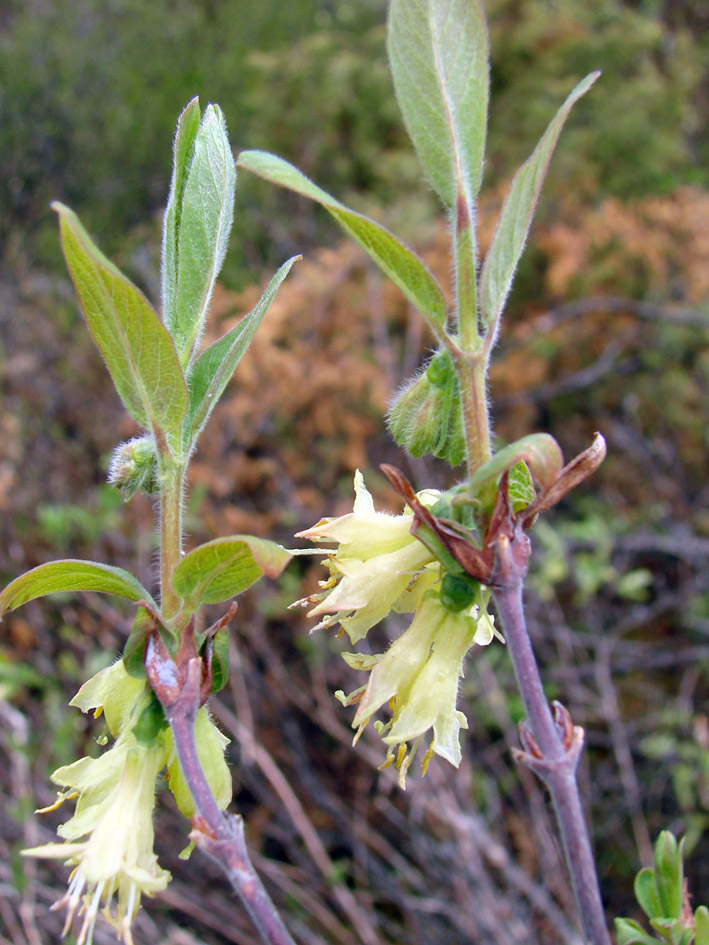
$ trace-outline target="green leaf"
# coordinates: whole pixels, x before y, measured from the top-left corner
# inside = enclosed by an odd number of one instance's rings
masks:
[[[61,203],[53,202],[52,207],[59,214],[62,246],[67,264],[89,328],[105,360],[117,390],[129,413],[144,427],[167,432],[179,424],[187,409],[187,389],[173,341],[148,301],[138,289],[98,250],[74,213]]]
[[[636,898],[642,909],[649,918],[663,917],[663,909],[657,891],[655,880],[655,871],[649,868],[643,868],[636,876],[634,883],[634,890]]]
[[[647,934],[640,924],[634,920],[622,918],[615,918],[615,924],[617,945],[658,945],[658,940],[654,937]]]
[[[200,111],[199,98],[195,97],[185,108],[180,116],[173,151],[173,172],[169,196],[163,223],[162,262],[162,305],[163,319],[166,324],[173,324],[178,278],[178,257],[179,237],[184,191],[188,173],[194,154],[194,147],[200,120]]]
[[[196,359],[188,376],[188,384],[190,403],[185,422],[185,440],[188,447],[193,444],[206,422],[212,410],[221,396],[274,299],[281,284],[289,272],[293,264],[301,256],[295,256],[282,265],[271,280],[260,300],[251,312],[247,315],[230,331],[209,347]]]
[[[141,606],[137,611],[128,639],[125,644],[122,657],[125,668],[129,675],[138,678],[145,678],[144,656],[145,646],[148,636],[155,627],[155,620],[153,616],[146,608]]]
[[[64,559],[43,564],[22,575],[7,585],[0,595],[0,618],[10,611],[34,599],[51,594],[75,591],[91,591],[112,594],[136,601],[143,599],[152,603],[151,595],[132,574],[119,568],[95,562],[70,559]]]
[[[679,919],[682,912],[683,884],[682,844],[678,844],[676,839],[670,831],[666,830],[660,833],[655,846],[655,883],[662,911],[657,917],[673,919]]]
[[[709,909],[703,905],[697,908],[694,915],[695,921],[695,940],[694,945],[709,945]]]
[[[281,573],[292,557],[291,553],[275,542],[244,535],[236,535],[213,540],[198,547],[184,557],[175,570],[173,577],[173,589],[192,609],[202,604],[217,603],[236,596],[247,588],[264,574],[275,578]]]
[[[217,631],[213,639],[212,666],[212,681],[211,692],[217,692],[224,688],[228,680],[230,664],[229,663],[229,632],[227,626]]]
[[[516,513],[526,508],[534,501],[536,494],[533,484],[532,478],[528,468],[524,461],[520,461],[510,468],[508,483],[508,493],[511,503],[513,512]]]
[[[227,135],[223,114],[217,105],[209,105],[202,116],[193,144],[188,143],[194,117],[189,115],[190,125],[185,130],[185,143],[179,142],[180,153],[192,151],[179,203],[174,209],[174,279],[176,283],[173,298],[168,288],[165,299],[168,304],[163,313],[164,321],[174,340],[183,365],[189,361],[196,341],[203,328],[216,279],[224,260],[232,223],[236,170]],[[175,166],[176,196],[180,195],[179,184],[186,168]]]
[[[480,281],[480,305],[483,322],[494,339],[502,310],[513,281],[514,274],[524,247],[536,205],[552,154],[564,124],[574,103],[588,91],[601,73],[595,71],[585,78],[570,94],[548,127],[532,155],[518,171],[513,180],[502,210],[493,239],[483,264]]]
[[[421,313],[439,338],[446,319],[446,304],[441,288],[430,271],[416,254],[386,229],[367,217],[349,209],[316,185],[292,165],[277,156],[261,151],[244,151],[238,156],[237,165],[247,169],[267,180],[311,199],[322,205],[363,248]]]
[[[509,445],[498,452],[495,456],[476,471],[470,482],[470,491],[473,496],[477,495],[489,484],[497,481],[504,472],[522,461],[526,463],[533,476],[543,489],[549,488],[557,477],[562,467],[563,460],[559,446],[549,434],[540,433],[527,436]]]
[[[392,0],[388,28],[388,51],[395,88],[406,126],[427,177],[449,209],[455,207],[458,195],[463,194],[469,207],[480,187],[486,132],[488,96],[488,40],[485,19],[479,0]]]

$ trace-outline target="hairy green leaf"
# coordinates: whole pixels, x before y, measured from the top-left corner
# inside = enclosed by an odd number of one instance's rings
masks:
[[[221,396],[274,299],[281,284],[289,272],[293,264],[301,256],[295,256],[282,265],[272,279],[255,308],[231,330],[205,350],[195,361],[188,376],[188,384],[190,403],[184,425],[186,447],[192,445],[204,426],[212,410]]]
[[[188,173],[194,154],[194,147],[201,116],[199,98],[195,97],[187,105],[180,116],[173,151],[173,171],[169,196],[163,223],[162,262],[162,309],[164,322],[169,325],[175,321],[175,301],[178,279],[178,258],[179,236],[184,191]]]
[[[152,603],[151,595],[132,574],[119,568],[95,562],[70,559],[64,559],[43,564],[22,575],[7,585],[0,595],[0,618],[10,611],[34,599],[51,594],[75,591],[91,591],[112,594],[136,601],[143,599]]]
[[[274,578],[280,574],[291,559],[291,553],[277,543],[247,535],[236,535],[213,540],[198,547],[186,555],[177,566],[173,576],[173,589],[192,609],[200,605],[220,602],[238,595],[264,574]]]
[[[513,180],[502,210],[493,239],[483,264],[480,281],[480,306],[483,322],[489,332],[493,333],[493,340],[498,328],[500,316],[513,281],[514,274],[523,251],[535,209],[551,157],[564,124],[575,102],[588,91],[601,73],[595,71],[575,87],[555,116],[531,156],[518,171]]]
[[[480,187],[486,134],[488,95],[488,40],[485,19],[479,0],[391,0],[388,29],[388,51],[395,88],[406,126],[426,175],[448,208],[455,207],[458,196],[462,195],[470,208]]]
[[[238,156],[237,164],[270,181],[311,199],[322,205],[363,248],[428,321],[434,332],[439,336],[446,320],[446,304],[441,288],[430,271],[419,257],[396,237],[378,223],[348,208],[313,183],[295,167],[277,156],[261,151],[245,151]]]
[[[186,412],[188,400],[186,385],[174,344],[168,332],[146,298],[96,247],[73,211],[56,201],[51,207],[59,214],[61,239],[65,258],[90,330],[105,360],[117,390],[129,413],[144,427],[167,432],[179,424]]]
[[[181,193],[181,200],[175,208],[174,233],[175,278],[176,282],[173,301],[163,312],[165,323],[173,338],[183,365],[189,361],[196,341],[203,328],[216,279],[224,260],[232,223],[236,170],[228,139],[223,114],[217,105],[209,105],[202,116],[192,147],[192,153]],[[184,176],[184,169],[176,166],[175,171],[179,183],[180,171]],[[186,141],[184,146],[187,151],[190,144]]]
[[[542,488],[546,489],[550,487],[557,477],[563,465],[563,458],[557,442],[548,433],[539,433],[529,435],[505,447],[494,455],[494,457],[477,470],[470,481],[470,490],[472,495],[478,495],[485,486],[497,480],[507,470],[513,467],[521,461],[525,462],[533,476]]]

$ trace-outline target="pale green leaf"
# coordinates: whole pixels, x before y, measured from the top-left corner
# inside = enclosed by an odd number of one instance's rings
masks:
[[[177,426],[185,415],[188,401],[186,385],[174,344],[168,332],[144,295],[96,248],[75,214],[65,206],[56,202],[51,205],[59,215],[62,246],[67,264],[89,328],[105,360],[117,390],[129,413],[144,427],[166,432]]]
[[[7,585],[0,595],[0,618],[10,611],[30,601],[50,594],[77,591],[91,591],[112,594],[134,601],[145,600],[152,603],[151,595],[132,574],[119,568],[95,562],[70,559],[64,559],[43,564],[22,575]]]
[[[511,287],[515,271],[524,248],[534,212],[551,157],[564,124],[575,102],[588,91],[601,73],[593,72],[575,87],[555,116],[531,156],[518,171],[513,180],[502,210],[493,239],[483,264],[480,281],[480,306],[483,323],[494,338],[502,310]]]
[[[521,461],[525,462],[533,476],[542,488],[546,489],[550,487],[557,477],[563,465],[563,458],[557,442],[548,433],[539,433],[529,435],[505,447],[495,454],[494,457],[477,470],[470,481],[470,490],[472,495],[478,495],[486,485],[499,479],[505,471],[512,468]]]
[[[695,941],[694,945],[709,945],[709,909],[703,905],[697,908],[695,912]]]
[[[170,324],[174,323],[175,301],[178,279],[178,262],[179,230],[182,213],[183,196],[188,173],[194,154],[194,148],[201,115],[199,101],[196,96],[185,108],[180,116],[173,151],[173,171],[169,196],[163,223],[162,262],[162,309],[164,323]]]
[[[384,227],[367,217],[349,209],[312,182],[295,167],[277,156],[261,151],[245,151],[238,156],[237,164],[270,181],[316,201],[331,213],[349,235],[355,239],[428,321],[434,331],[439,337],[446,320],[446,303],[441,289],[431,272],[417,255]]]
[[[291,553],[274,542],[245,535],[236,535],[213,540],[194,549],[181,560],[173,575],[173,589],[192,609],[202,604],[216,603],[237,596],[264,574],[274,578],[279,575],[291,559]]]
[[[185,440],[188,447],[193,444],[222,394],[274,299],[281,284],[289,272],[294,262],[302,257],[296,256],[284,263],[271,280],[258,303],[236,326],[204,351],[195,361],[188,376],[188,384],[190,403],[185,422]]]
[[[192,154],[175,223],[176,286],[173,305],[163,312],[164,321],[174,340],[183,363],[189,361],[196,341],[203,328],[215,283],[225,256],[232,223],[236,170],[228,139],[223,114],[217,105],[209,105],[203,115],[194,141]]]
[[[663,913],[662,905],[658,896],[655,878],[655,870],[648,868],[644,868],[638,872],[635,878],[634,885],[635,897],[645,913],[651,919],[657,917],[662,917]]]
[[[658,939],[648,934],[636,920],[621,918],[616,918],[615,921],[617,945],[658,945]]]
[[[426,175],[448,208],[455,207],[458,196],[462,195],[470,208],[480,187],[486,134],[488,95],[488,40],[485,19],[479,0],[391,0],[388,30],[388,51],[395,88],[406,126]]]
[[[671,831],[663,830],[659,835],[655,847],[655,883],[662,910],[659,917],[677,920],[681,917],[684,880],[683,876],[682,845],[678,843]]]

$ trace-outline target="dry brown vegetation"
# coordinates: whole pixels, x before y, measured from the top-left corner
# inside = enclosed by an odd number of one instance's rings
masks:
[[[660,827],[689,830],[695,840],[689,868],[696,903],[708,895],[709,727],[706,714],[709,614],[706,417],[709,406],[709,194],[688,189],[629,205],[607,200],[575,220],[562,205],[554,223],[536,230],[510,310],[492,380],[496,432],[502,440],[548,428],[570,456],[586,446],[596,428],[608,438],[610,458],[577,500],[537,532],[538,563],[528,597],[534,638],[553,693],[587,729],[589,750],[582,773],[609,914],[632,914],[631,877]],[[376,770],[384,754],[372,731],[353,750],[348,713],[331,696],[336,688],[351,689],[356,676],[337,655],[344,645],[326,635],[308,636],[308,620],[284,606],[316,587],[319,567],[299,560],[278,584],[260,583],[242,599],[233,627],[233,670],[229,686],[214,702],[214,715],[230,738],[236,808],[244,815],[256,863],[300,943],[567,945],[577,942],[562,861],[542,788],[508,756],[520,710],[504,649],[496,645],[470,659],[460,701],[470,721],[460,772],[436,760],[423,781],[413,771],[404,795],[391,772]],[[192,466],[191,540],[247,531],[283,540],[322,516],[350,508],[352,471],[362,468],[381,508],[398,508],[376,464],[394,461],[418,484],[446,485],[452,474],[438,462],[405,460],[387,437],[382,417],[394,389],[419,365],[428,340],[397,290],[381,280],[356,248],[345,244],[311,253],[289,277],[204,437]],[[109,450],[132,432],[77,316],[67,283],[47,283],[30,274],[2,284],[3,410],[0,420],[0,571],[7,578],[54,556],[94,557],[133,569],[149,587],[154,578],[150,501],[141,497],[119,510],[101,486]],[[32,818],[28,812],[51,801],[48,772],[92,745],[101,725],[64,706],[82,679],[126,639],[129,611],[99,597],[30,604],[3,624],[0,651],[0,943],[38,945],[56,940],[62,919],[46,910],[64,884],[66,870],[19,859],[18,849],[50,839],[61,814]],[[186,826],[163,793],[157,822],[158,852],[176,880],[136,922],[136,941],[183,945],[254,941],[253,931],[217,872],[196,854],[187,864],[176,857],[186,842]],[[210,337],[230,327],[258,298],[256,288],[237,296],[221,291],[215,299]],[[445,232],[441,225],[420,248],[440,279],[447,279]],[[482,209],[486,239],[498,193]],[[113,939],[109,929],[96,929],[98,945]],[[78,502],[89,506],[88,518],[75,514]],[[396,629],[379,629],[377,645]]]

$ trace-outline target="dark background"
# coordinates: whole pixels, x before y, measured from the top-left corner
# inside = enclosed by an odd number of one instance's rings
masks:
[[[492,53],[490,138],[479,218],[484,252],[508,181],[578,78],[599,67],[603,78],[575,108],[558,148],[508,311],[490,385],[498,442],[548,429],[570,458],[603,431],[610,455],[595,477],[534,529],[535,557],[526,603],[549,694],[563,701],[588,734],[581,776],[609,915],[637,915],[631,882],[660,828],[685,834],[693,904],[709,899],[708,500],[709,314],[709,17],[703,0],[628,2],[617,0],[487,0]],[[207,0],[5,1],[0,6],[0,576],[3,582],[56,556],[96,558],[131,569],[150,587],[156,582],[151,502],[139,497],[126,506],[104,482],[110,451],[133,432],[87,333],[62,263],[50,199],[61,199],[78,212],[100,245],[154,300],[158,296],[160,221],[169,183],[172,138],[179,111],[194,94],[223,106],[234,149],[261,147],[280,153],[342,199],[382,220],[418,248],[445,286],[450,272],[445,224],[399,120],[384,52],[385,4],[374,0]],[[285,605],[316,588],[318,569],[298,561],[278,582],[261,583],[243,598],[233,626],[233,673],[213,712],[229,738],[237,809],[245,816],[253,857],[300,943],[573,945],[573,910],[544,793],[509,757],[521,711],[506,653],[498,644],[472,655],[459,703],[470,721],[459,773],[437,758],[423,781],[413,769],[405,795],[378,765],[384,753],[373,731],[351,748],[350,715],[331,694],[361,684],[332,635],[307,636],[308,622]],[[188,510],[189,543],[246,531],[283,541],[321,517],[351,509],[353,470],[361,467],[380,507],[399,510],[376,465],[394,461],[420,486],[450,484],[456,475],[436,461],[407,461],[390,441],[382,420],[389,398],[425,355],[430,340],[402,298],[316,207],[240,173],[232,244],[208,330],[213,338],[252,306],[273,269],[295,251],[303,254],[204,436],[194,462]],[[63,920],[47,908],[61,893],[68,870],[20,858],[19,849],[50,840],[62,814],[33,817],[31,811],[52,801],[51,770],[96,747],[100,725],[66,706],[77,687],[122,647],[131,611],[111,599],[88,596],[38,601],[9,616],[0,628],[0,942],[33,945],[55,942]],[[220,876],[198,856],[179,861],[188,828],[161,790],[156,821],[158,854],[176,879],[136,921],[136,942],[252,943],[254,934]],[[373,635],[377,650],[402,628],[393,622]],[[99,927],[95,942],[114,940],[110,929]]]

